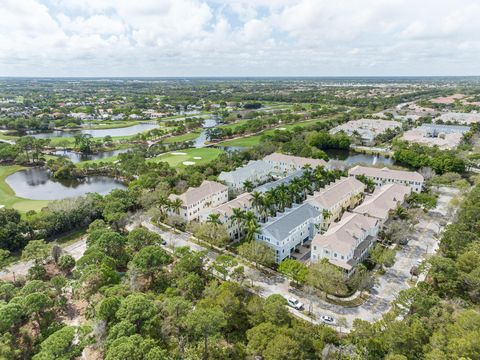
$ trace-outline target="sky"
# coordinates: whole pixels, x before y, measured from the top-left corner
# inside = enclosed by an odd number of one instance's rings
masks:
[[[480,0],[121,0],[0,0],[0,76],[160,76],[369,76],[480,75]]]

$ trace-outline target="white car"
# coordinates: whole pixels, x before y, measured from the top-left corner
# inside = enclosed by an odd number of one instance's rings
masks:
[[[324,323],[329,324],[331,325],[335,323],[335,321],[333,317],[325,315],[321,316],[321,319]]]
[[[298,300],[298,299],[291,297],[285,296],[285,300],[286,299],[289,306],[297,310],[301,310],[304,306],[305,305]]]

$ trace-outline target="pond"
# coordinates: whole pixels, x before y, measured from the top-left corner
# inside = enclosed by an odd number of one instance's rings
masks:
[[[78,134],[89,134],[95,138],[102,138],[108,135],[113,137],[120,136],[129,136],[133,135],[153,129],[159,127],[159,125],[154,123],[140,123],[135,125],[127,127],[120,128],[104,129],[88,130],[68,131],[64,131],[56,130],[51,132],[35,133],[30,135],[36,138],[48,139],[59,137],[72,137]]]
[[[206,146],[207,136],[207,129],[214,128],[218,123],[217,118],[213,116],[212,117],[206,118],[204,121],[203,126],[204,130],[194,141],[194,145],[192,145],[196,148],[201,148]]]
[[[77,180],[61,180],[53,179],[47,169],[38,167],[19,171],[7,177],[5,181],[12,189],[18,197],[34,200],[57,200],[84,195],[88,193],[98,193],[104,195],[115,189],[124,189],[127,187],[119,181],[110,177],[104,176],[93,176]]]
[[[74,163],[78,163],[82,161],[97,160],[111,157],[115,156],[119,154],[128,152],[131,149],[127,148],[125,149],[121,149],[101,152],[94,154],[83,154],[75,152],[68,150],[57,150],[52,154],[65,157],[69,159]]]
[[[354,152],[346,150],[325,150],[325,152],[328,156],[330,160],[341,161],[347,166],[351,166],[359,164],[370,165],[375,165],[379,164],[390,165],[394,164],[394,159],[382,155],[366,154]]]

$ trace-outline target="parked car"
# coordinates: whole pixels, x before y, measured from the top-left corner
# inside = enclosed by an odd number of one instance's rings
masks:
[[[299,310],[303,309],[304,305],[304,304],[299,301],[298,299],[291,297],[285,296],[285,300],[286,299],[289,306],[297,310]]]
[[[162,242],[161,243],[163,246],[167,245],[167,241],[162,239]]]
[[[330,324],[331,325],[335,323],[335,321],[333,317],[325,315],[321,316],[322,323],[323,322],[327,324]]]

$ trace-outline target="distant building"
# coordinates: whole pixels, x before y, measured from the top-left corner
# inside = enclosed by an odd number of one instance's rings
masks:
[[[360,214],[346,212],[338,223],[333,223],[327,231],[323,234],[319,234],[314,237],[311,247],[311,262],[317,262],[326,259],[332,264],[341,268],[349,277],[355,270],[356,265],[364,260],[375,243],[377,234],[379,230],[380,220]]]
[[[319,166],[327,167],[327,163],[325,160],[321,159],[306,158],[302,157],[294,156],[278,153],[272,153],[264,158],[263,160],[268,163],[272,166],[274,172],[280,174],[289,174],[293,172],[301,169],[308,165],[313,169],[317,168]]]
[[[286,258],[292,255],[296,248],[310,241],[318,233],[322,220],[322,213],[309,204],[305,203],[291,208],[271,219],[266,223],[262,225],[261,233],[256,235],[256,239],[263,242],[275,251],[276,258],[276,262],[279,263]]]
[[[169,215],[178,215],[188,221],[199,220],[200,212],[205,209],[215,207],[228,201],[228,188],[224,185],[217,182],[204,180],[200,187],[194,188],[190,188],[184,193],[179,195],[173,194],[169,195],[169,200],[174,201],[179,198],[182,202],[182,204],[178,214],[177,214],[172,210],[169,211]]]
[[[249,211],[253,210],[252,205],[252,195],[249,193],[245,193],[240,195],[234,199],[223,204],[219,205],[215,207],[206,209],[200,212],[199,217],[199,222],[204,222],[208,221],[209,215],[212,214],[216,214],[220,215],[219,220],[225,227],[230,237],[230,239],[234,240],[239,239],[242,234],[243,236],[243,230],[241,224],[234,220],[232,220],[232,216],[235,208],[239,209],[243,211]]]
[[[363,175],[375,182],[376,187],[380,187],[384,185],[393,183],[397,184],[410,186],[412,190],[419,193],[422,189],[424,181],[424,177],[417,172],[404,171],[400,170],[393,170],[386,167],[382,168],[378,168],[359,166],[355,166],[348,171],[348,176],[353,177]]]
[[[458,146],[462,139],[464,134],[470,130],[470,126],[436,124],[424,124],[419,127],[406,131],[401,138],[406,141],[413,142],[428,146],[437,146],[441,149],[452,149]]]
[[[244,183],[248,181],[252,182],[255,185],[266,181],[270,179],[272,170],[272,166],[268,163],[262,160],[254,160],[256,161],[251,161],[247,164],[232,171],[228,172],[221,172],[218,177],[218,179],[226,184],[230,190],[237,192],[244,190]]]
[[[375,144],[375,138],[379,135],[385,133],[389,129],[401,128],[401,123],[396,121],[383,120],[375,119],[361,119],[357,120],[352,120],[338,126],[330,130],[330,133],[334,134],[342,131],[351,136],[357,133],[361,138],[363,144],[369,146]]]
[[[372,195],[367,195],[362,203],[351,211],[352,212],[365,215],[380,220],[380,226],[384,224],[390,216],[390,212],[394,210],[398,207],[404,204],[406,198],[410,195],[412,191],[411,187],[397,184],[389,184],[376,189]]]
[[[323,229],[328,228],[329,224],[340,218],[343,212],[348,209],[356,206],[361,201],[366,185],[352,177],[348,177],[339,179],[317,192],[307,198],[306,202],[310,204],[321,212],[328,211],[329,215],[328,217],[324,216]]]
[[[434,121],[438,122],[439,121],[455,123],[469,125],[480,122],[480,113],[474,112],[467,113],[447,112],[449,113],[444,113],[434,119]]]

